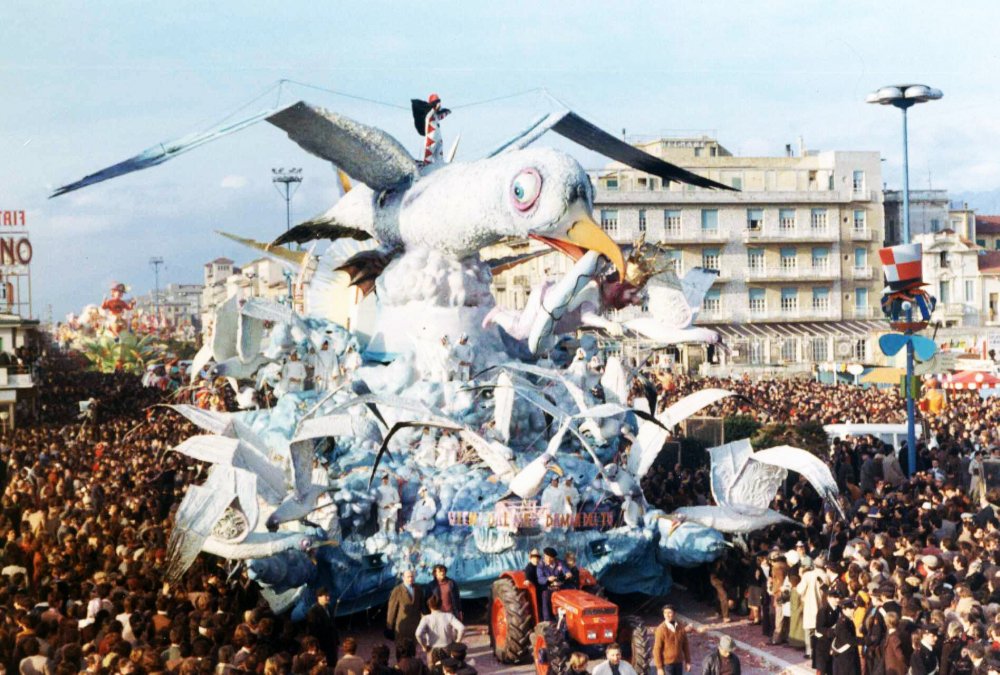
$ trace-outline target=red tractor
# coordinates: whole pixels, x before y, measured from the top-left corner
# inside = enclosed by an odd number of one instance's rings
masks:
[[[653,632],[635,616],[619,617],[618,606],[604,598],[595,578],[585,570],[580,570],[581,590],[569,589],[552,592],[552,608],[557,620],[552,622],[541,621],[540,601],[542,595],[527,581],[524,571],[506,571],[492,584],[489,627],[491,647],[498,661],[507,664],[527,663],[530,657],[535,664],[537,675],[564,675],[569,669],[568,663],[571,652],[580,651],[593,658],[602,656],[608,644],[616,642],[622,647],[623,657],[628,660],[639,675],[647,675],[652,664]]]

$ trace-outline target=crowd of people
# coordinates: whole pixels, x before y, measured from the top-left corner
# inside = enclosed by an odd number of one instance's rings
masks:
[[[839,504],[826,506],[805,479],[791,477],[771,506],[802,525],[774,527],[752,533],[711,566],[698,580],[703,596],[715,602],[724,623],[740,608],[772,644],[786,643],[804,651],[818,673],[842,675],[1000,673],[1000,521],[997,497],[986,480],[990,460],[1000,459],[1000,399],[983,399],[975,392],[950,393],[941,411],[920,418],[926,433],[918,440],[915,473],[910,477],[907,447],[893,448],[872,437],[848,438],[833,444],[827,457],[840,492]],[[750,381],[741,379],[710,382],[741,394],[718,405],[713,415],[748,415],[763,423],[901,422],[901,399],[897,389],[868,389],[803,382]],[[687,470],[678,466],[661,470],[662,489],[682,503],[708,503],[710,492],[706,470]],[[671,376],[657,385],[665,404],[707,384]]]
[[[163,392],[125,374],[100,375],[42,359],[35,367],[40,383],[32,424],[7,433],[0,446],[0,663],[7,673],[119,673],[200,672],[474,675],[466,654],[464,617],[457,586],[442,566],[429,586],[418,586],[411,571],[392,592],[386,616],[386,642],[359,656],[356,637],[338,633],[329,592],[322,589],[305,622],[271,612],[243,571],[211,556],[201,556],[179,586],[162,581],[172,514],[185,490],[205,470],[166,450],[196,431],[162,406]],[[802,524],[754,532],[704,572],[703,590],[715,598],[724,621],[742,609],[771,641],[801,647],[821,673],[1000,673],[1000,525],[987,479],[988,460],[1000,454],[1000,403],[969,393],[952,394],[941,411],[922,419],[925,429],[912,479],[904,454],[869,437],[834,443],[828,460],[841,492],[838,505],[824,504],[805,480],[790,479],[772,506]],[[718,404],[712,415],[747,415],[761,422],[893,422],[901,420],[899,392],[802,382],[729,380],[707,381],[675,376],[656,380],[661,406],[708,385],[732,389],[741,395]],[[551,616],[551,591],[580,585],[576,561],[549,548],[529,561],[543,616]],[[659,487],[684,504],[709,502],[707,472],[677,467],[654,475]],[[606,662],[592,669],[581,653],[571,668],[629,675],[627,665],[611,651]],[[705,672],[733,672],[732,644],[711,653]],[[663,640],[684,627],[665,615]],[[83,417],[78,402],[91,401]]]

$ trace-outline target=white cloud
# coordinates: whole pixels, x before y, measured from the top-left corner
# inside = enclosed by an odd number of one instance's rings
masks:
[[[245,176],[237,175],[228,175],[221,180],[220,187],[224,189],[240,189],[244,187],[248,184],[248,180]]]

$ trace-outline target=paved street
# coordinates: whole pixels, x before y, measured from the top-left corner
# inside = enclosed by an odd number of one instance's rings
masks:
[[[722,623],[720,616],[707,605],[693,599],[687,591],[678,587],[669,599],[692,629],[689,639],[694,665],[691,672],[700,673],[702,660],[714,648],[722,634],[729,634],[737,643],[736,652],[741,661],[742,671],[745,675],[757,675],[783,673],[806,675],[812,672],[802,652],[784,646],[776,647],[768,645],[758,626],[753,626],[745,619],[735,620],[729,624]],[[479,673],[534,673],[533,664],[510,666],[497,663],[490,652],[486,621],[486,602],[468,602],[469,623],[465,641],[469,647],[470,659]],[[343,620],[341,627],[341,638],[352,635],[359,639],[361,656],[367,657],[371,646],[384,640],[382,632],[384,614],[373,614],[370,627],[362,615]],[[623,604],[623,613],[639,613],[648,625],[655,626],[660,620],[660,600],[648,600],[641,606]]]

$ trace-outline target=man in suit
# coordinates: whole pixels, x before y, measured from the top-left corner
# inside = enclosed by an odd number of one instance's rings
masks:
[[[393,638],[398,647],[403,639],[415,640],[416,630],[421,618],[421,611],[424,605],[424,590],[414,583],[415,575],[413,570],[404,570],[402,577],[402,582],[392,590],[389,600],[386,621],[386,629],[393,633]]]
[[[328,664],[337,664],[339,637],[333,615],[333,609],[330,605],[330,592],[324,586],[316,591],[317,603],[308,612],[306,617],[307,625],[307,632],[318,640],[320,648],[326,656]]]

